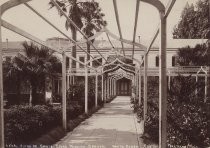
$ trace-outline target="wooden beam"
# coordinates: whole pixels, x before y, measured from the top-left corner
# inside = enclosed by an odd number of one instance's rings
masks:
[[[2,16],[4,12],[11,8],[19,5],[30,1],[32,0],[10,0],[8,1],[2,5],[0,6],[1,8],[1,12],[0,12]]]
[[[57,31],[65,37],[70,41],[74,43],[73,44],[72,46],[74,46],[76,45],[78,47],[87,54],[93,59],[95,58],[86,51],[88,50],[83,49],[77,42],[68,36],[63,32],[59,29],[53,24],[49,21],[43,16],[29,5],[30,4],[25,3],[26,8],[27,7],[38,16],[51,26]],[[85,44],[87,42],[86,40]],[[69,47],[68,48],[72,47],[71,46]]]
[[[165,11],[165,7],[161,1],[159,0],[140,0],[143,2],[149,3],[149,4],[154,6],[154,7],[158,9],[159,12],[164,12]]]
[[[115,48],[111,41],[109,36],[107,32],[106,35],[109,42],[113,49],[114,48]]]
[[[116,0],[113,0],[114,9],[115,13],[116,19],[117,24],[120,37],[122,40],[122,33],[120,24],[118,11],[117,4]],[[125,56],[125,52],[123,43],[121,40],[121,43],[123,51],[124,56]]]
[[[2,26],[9,30],[10,30],[26,38],[35,42],[48,48],[51,49],[51,50],[59,53],[62,54],[62,51],[47,45],[45,42],[32,35],[21,29],[1,19],[2,23]],[[90,66],[89,66],[73,57],[69,55],[67,56],[72,60],[76,61],[76,62],[81,64],[84,65],[84,66],[96,71],[96,69]]]
[[[147,54],[148,54],[151,48],[159,33],[160,24],[158,24],[158,26],[153,36],[147,49],[146,55]],[[167,18],[171,11],[176,1],[177,0],[170,0],[168,4],[167,5],[164,17],[165,17],[165,20]],[[142,61],[141,66],[143,62],[144,61]]]
[[[136,32],[137,28],[138,18],[139,10],[140,0],[136,0],[136,9],[135,18],[134,27],[133,40],[133,44],[135,42],[136,36]],[[134,50],[135,46],[133,45],[132,55],[132,59],[134,56]]]
[[[165,12],[166,12],[164,17],[167,18],[171,11],[176,1],[177,0],[170,0],[167,5],[166,8]]]
[[[138,47],[142,47],[142,45],[138,43],[135,42],[134,44],[133,41],[127,40],[119,37],[111,32],[106,28],[105,27],[105,32],[111,36],[113,38],[121,42],[123,42],[127,44],[134,45]]]
[[[2,38],[1,26],[2,22],[1,19],[0,20],[0,147],[3,148],[5,147],[4,136],[4,106],[3,91],[3,63],[2,59],[3,55]],[[0,18],[1,18],[1,6],[0,8]]]
[[[22,36],[35,42],[39,44],[49,48],[54,51],[62,54],[62,51],[54,48],[52,47],[50,47],[43,41],[34,36],[33,36],[25,31],[21,29],[20,29],[17,27],[1,19],[2,22],[2,26],[8,29],[9,30],[10,30]]]
[[[63,128],[65,131],[66,133],[67,129],[67,113],[66,108],[67,110],[66,94],[66,56],[64,51],[62,55],[63,56],[62,67],[62,122]]]

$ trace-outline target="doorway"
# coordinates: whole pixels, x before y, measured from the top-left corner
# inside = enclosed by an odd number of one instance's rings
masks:
[[[131,80],[124,78],[120,79],[117,81],[117,95],[120,96],[130,96],[131,94]]]

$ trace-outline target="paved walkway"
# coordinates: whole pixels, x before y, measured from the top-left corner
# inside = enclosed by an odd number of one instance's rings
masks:
[[[71,132],[69,133],[54,146],[57,148],[136,148],[143,147],[143,145],[138,138],[138,134],[142,132],[139,124],[137,123],[135,115],[132,111],[130,101],[130,97],[124,96],[119,96],[110,103],[106,104],[102,109],[97,112],[91,117],[83,122],[76,128]]]

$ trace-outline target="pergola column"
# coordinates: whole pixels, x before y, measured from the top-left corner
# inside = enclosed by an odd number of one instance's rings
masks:
[[[114,94],[116,97],[116,79],[114,79]]]
[[[139,85],[139,105],[141,105],[141,71],[139,69],[139,83],[138,81]]]
[[[196,75],[196,84],[195,93],[196,97],[198,93],[197,85],[198,81],[198,75]]]
[[[162,148],[166,148],[167,144],[167,84],[166,65],[166,26],[167,20],[166,22],[165,12],[161,12],[160,15],[161,15],[160,30],[160,40],[159,57],[160,55],[159,62],[160,63],[159,70],[159,147]]]
[[[109,100],[111,98],[112,94],[112,82],[110,77],[109,79]]]
[[[102,73],[101,78],[101,98],[103,102],[104,100],[104,77]]]
[[[110,77],[109,80],[109,100],[112,96],[112,82]]]
[[[104,101],[106,104],[107,94],[107,79],[105,79],[104,84],[105,82],[104,87],[105,87],[104,90]]]
[[[205,76],[205,96],[204,100],[205,104],[207,100],[208,88],[208,78],[206,74]]]
[[[135,101],[134,90],[134,86],[135,80],[135,76],[133,76],[132,81],[132,90],[131,94],[132,92],[132,98],[133,96]]]
[[[138,95],[139,91],[138,93],[139,89],[138,80],[139,82],[138,72],[136,74],[136,83],[135,81],[136,85],[136,98],[138,98]]]
[[[133,89],[134,93],[133,91],[134,95],[135,100],[136,98],[136,77],[137,79],[136,74],[134,74],[134,81],[133,85],[134,91]]]
[[[113,87],[112,78],[110,78],[110,95],[112,98],[113,94]]]
[[[89,68],[85,67],[85,112],[87,115],[88,111],[88,69]]]
[[[168,87],[170,91],[171,83],[171,77],[169,73],[168,78]]]
[[[99,106],[98,105],[98,74],[96,74],[95,79],[95,107]]]
[[[66,100],[66,56],[64,51],[62,54],[63,58],[62,65],[62,122],[63,128],[65,131],[66,133],[67,127],[67,114],[66,110],[67,106],[66,103],[67,105]]]
[[[145,129],[145,124],[147,116],[147,76],[148,62],[148,55],[145,53],[147,52],[145,49],[144,63],[144,127]]]
[[[2,49],[2,36],[1,27],[2,23],[1,18],[1,6],[0,9],[0,147],[3,147],[1,148],[5,147],[4,144],[5,146],[4,141],[4,107],[3,92],[3,71],[2,62],[3,64],[2,57],[3,56]]]
[[[112,77],[112,94],[114,97],[114,79]]]
[[[67,76],[67,91],[69,88],[69,73]]]
[[[107,76],[106,83],[106,100],[104,101],[107,101],[109,97],[109,86],[108,88],[109,84],[108,78]]]

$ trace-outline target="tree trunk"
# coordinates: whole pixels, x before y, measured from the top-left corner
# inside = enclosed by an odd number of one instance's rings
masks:
[[[77,39],[77,32],[75,28],[73,26],[71,29],[72,34],[72,38],[75,42]],[[76,46],[73,46],[72,49],[72,57],[76,58],[76,53],[77,55],[76,50]],[[76,68],[76,61],[72,60],[72,61],[71,64],[72,62],[71,68]],[[70,79],[70,83],[73,84],[74,84],[74,76],[71,76]],[[73,73],[76,71],[72,71]]]
[[[90,59],[90,44],[88,42],[87,45],[87,51],[89,54],[87,54],[87,61],[91,60]],[[87,64],[90,65],[90,64],[91,63]]]
[[[85,61],[89,61],[90,60],[90,45],[87,41],[87,51],[89,54],[87,54],[87,60]],[[87,64],[90,66],[90,63]],[[90,73],[89,69],[88,72],[89,73]]]
[[[77,39],[77,33],[75,28],[73,26],[71,29],[72,35],[72,39],[76,41]],[[72,55],[75,59],[76,57],[76,46],[73,46],[72,49]],[[76,68],[76,61],[73,60],[72,63],[72,68]]]

